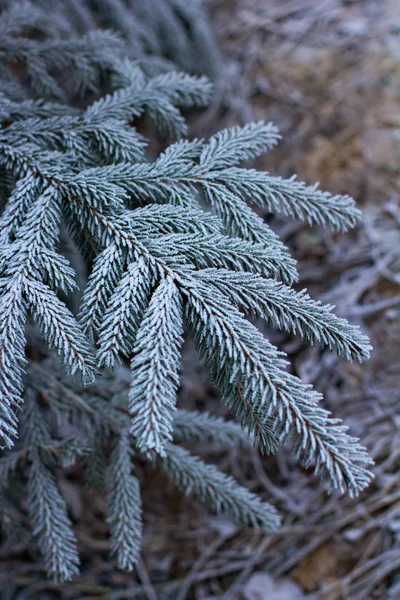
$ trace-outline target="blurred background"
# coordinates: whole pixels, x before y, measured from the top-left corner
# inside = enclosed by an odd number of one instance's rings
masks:
[[[306,286],[313,297],[336,305],[336,312],[368,331],[375,349],[370,361],[362,365],[349,364],[317,346],[312,348],[293,338],[270,330],[264,332],[289,356],[294,371],[324,394],[326,406],[349,425],[353,434],[363,439],[375,461],[373,484],[357,500],[326,493],[314,476],[302,468],[287,448],[266,459],[238,451],[219,453],[215,447],[203,444],[198,450],[204,457],[277,506],[283,518],[283,527],[273,536],[244,530],[228,521],[211,516],[194,503],[167,486],[161,475],[142,478],[145,511],[144,554],[137,575],[118,572],[109,557],[103,498],[88,496],[73,478],[59,482],[76,524],[82,559],[82,575],[72,583],[56,584],[46,580],[27,545],[7,546],[1,553],[0,593],[2,598],[142,599],[273,600],[321,599],[332,600],[394,600],[400,598],[400,105],[400,0],[211,0],[205,5],[219,55],[217,90],[214,106],[205,113],[189,115],[191,135],[208,135],[221,128],[260,119],[276,123],[283,138],[278,148],[256,162],[257,167],[285,177],[295,174],[309,184],[318,181],[327,191],[352,195],[363,212],[364,220],[354,231],[339,236],[295,222],[274,219],[271,223],[297,259],[300,276],[298,290]],[[225,410],[189,344],[185,347],[179,404],[223,415]]]

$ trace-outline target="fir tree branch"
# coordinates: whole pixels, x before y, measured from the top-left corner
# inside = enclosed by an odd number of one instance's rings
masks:
[[[176,400],[176,394],[179,383],[180,348],[182,343],[183,321],[181,299],[179,291],[171,276],[160,282],[155,291],[145,312],[135,341],[131,363],[132,375],[132,382],[129,397],[129,408],[131,416],[131,433],[135,436],[138,449],[144,453],[152,450],[161,455],[165,454],[164,447],[166,442],[172,438],[172,423]]]
[[[29,513],[34,533],[38,538],[39,546],[45,562],[46,568],[55,581],[64,581],[69,580],[78,573],[79,558],[78,557],[75,538],[71,528],[71,523],[67,513],[67,507],[58,490],[54,476],[43,464],[36,450],[30,453],[31,463],[28,481],[28,501]]]
[[[136,262],[132,262],[112,294],[108,303],[99,331],[99,350],[97,356],[99,365],[113,366],[120,353],[126,356],[130,355],[133,349],[134,339],[141,320],[142,315],[145,309],[153,282],[151,268],[142,257]]]
[[[284,255],[278,249],[246,241],[239,238],[233,238],[219,234],[215,235],[195,234],[169,234],[144,243],[153,256],[160,258],[167,256],[179,256],[201,269],[211,266],[230,269],[236,271],[248,271],[263,274],[267,276],[280,276],[283,272],[286,279],[290,270]]]
[[[132,474],[132,452],[128,433],[124,431],[120,436],[112,453],[110,464],[107,468],[106,478],[108,513],[108,521],[111,526],[111,552],[117,556],[118,568],[131,571],[137,563],[141,547],[142,527],[141,502],[138,480]]]
[[[229,129],[225,129],[213,135],[203,149],[199,158],[200,165],[204,165],[208,170],[223,169],[234,166],[244,160],[249,160],[254,159],[274,147],[278,142],[280,138],[277,127],[271,123],[266,124],[262,121],[247,124],[243,127],[236,126]]]
[[[268,531],[275,531],[279,525],[279,517],[276,511],[270,504],[260,502],[259,498],[241,486],[232,478],[219,471],[212,465],[206,464],[183,448],[169,443],[166,448],[166,457],[158,460],[160,467],[175,484],[180,489],[187,494],[192,494],[196,499],[216,512],[224,514],[245,525]]]
[[[282,255],[281,261],[280,274],[283,281],[289,284],[298,280],[296,268],[296,262],[290,255],[288,250],[273,231],[254,211],[235,194],[230,192],[225,186],[215,183],[203,185],[204,192],[214,211],[219,216],[227,231],[232,236],[239,237],[276,250]]]
[[[29,310],[47,342],[39,348],[40,362],[30,360],[17,450],[0,461],[1,485],[18,466],[28,468],[28,506],[46,563],[55,578],[68,579],[77,572],[78,559],[71,524],[51,468],[68,465],[82,456],[88,481],[100,491],[106,489],[112,548],[120,567],[131,570],[139,558],[142,520],[139,483],[132,473],[133,453],[155,460],[180,489],[244,524],[273,531],[280,523],[275,511],[221,472],[169,442],[173,439],[245,446],[250,442],[269,453],[293,435],[297,452],[335,487],[356,495],[373,477],[364,467],[370,463],[364,449],[319,404],[321,396],[288,372],[282,355],[237,309],[315,342],[321,341],[348,358],[364,359],[370,350],[367,338],[325,306],[285,285],[297,280],[295,263],[275,234],[247,204],[342,230],[355,224],[359,214],[349,196],[333,196],[302,183],[243,168],[241,164],[274,147],[280,137],[275,127],[261,122],[224,130],[206,140],[177,141],[149,163],[144,156],[145,141],[132,125],[136,118],[148,115],[161,135],[181,136],[187,131],[181,108],[206,105],[212,94],[208,81],[173,71],[174,64],[157,55],[164,49],[178,64],[193,66],[194,48],[210,45],[204,34],[204,20],[189,6],[168,1],[128,6],[119,0],[90,4],[67,0],[51,11],[12,5],[0,14],[0,71],[0,200],[4,207],[0,224],[0,434],[5,446],[11,447],[17,432],[19,411],[22,401],[26,315]],[[199,353],[239,424],[196,413],[175,410],[184,315]],[[131,386],[121,365],[112,376],[108,371],[90,388],[83,390],[56,367],[55,353],[72,373],[80,371],[87,383],[94,378],[94,363],[88,338],[97,350],[97,364],[108,367],[131,359]],[[76,281],[83,287],[79,324],[67,306],[76,307]],[[52,439],[54,422],[72,426],[73,435]],[[91,31],[92,20],[117,32]],[[72,238],[81,257],[63,247]],[[36,402],[38,392],[46,407],[43,411]],[[89,281],[79,274],[88,270]]]
[[[95,91],[98,87],[100,71],[108,69],[113,69],[123,48],[120,38],[111,32],[101,31],[95,31],[82,36],[65,40],[57,39],[40,41],[21,37],[3,37],[0,43],[0,58],[6,58],[11,63],[21,63],[25,65],[35,93],[42,97],[59,99],[63,101],[65,97],[64,91],[50,73],[55,70],[60,71],[70,70],[76,76],[71,80],[74,84],[74,91],[84,90]]]
[[[356,359],[360,361],[369,357],[370,344],[368,338],[362,334],[358,328],[350,325],[346,320],[338,317],[332,313],[334,307],[312,300],[305,290],[297,292],[291,288],[271,279],[267,279],[248,273],[235,273],[222,269],[204,269],[195,274],[196,277],[217,288],[237,306],[242,307],[245,312],[256,318],[263,318],[283,330],[289,331],[306,339],[312,343],[321,341],[339,354],[345,356],[348,360]]]
[[[294,448],[297,455],[302,451],[307,467],[315,461],[315,470],[322,473],[340,491],[347,489],[351,495],[357,495],[369,482],[372,476],[360,464],[370,464],[370,459],[364,449],[345,433],[346,428],[337,425],[338,420],[329,418],[329,413],[317,404],[321,399],[319,394],[285,371],[286,363],[275,349],[254,326],[247,322],[228,300],[214,288],[205,285],[200,288],[191,284],[180,287],[188,300],[186,312],[193,338],[206,365],[222,393],[225,401],[239,419],[244,427],[248,428],[262,448],[262,434],[271,417],[274,422],[275,432],[282,443],[294,430],[299,438]],[[258,417],[261,411],[262,420]]]
[[[208,413],[201,413],[197,411],[188,411],[183,409],[179,409],[175,412],[173,424],[173,436],[174,440],[182,441],[215,443],[225,447],[234,447],[241,446],[248,447],[253,444],[252,438],[246,435],[242,428],[235,421],[226,421],[222,418],[216,417]],[[270,435],[271,445],[271,452],[276,442],[274,439],[273,428],[271,423]]]
[[[80,373],[85,384],[94,381],[93,360],[90,348],[78,325],[72,315],[51,289],[37,280],[27,279],[24,286],[24,290],[26,294],[28,305],[49,347],[57,353],[68,371],[72,374]]]
[[[67,105],[44,101],[40,99],[36,100],[29,99],[18,102],[7,97],[2,93],[0,93],[0,120],[14,122],[22,120],[42,118],[69,116],[79,114],[80,110]]]
[[[83,294],[79,319],[82,324],[85,333],[93,336],[93,332],[98,330],[100,326],[102,317],[105,311],[112,293],[122,275],[126,259],[126,252],[124,248],[113,242],[106,249],[99,253],[94,262],[92,271],[89,277],[88,282]]]
[[[8,478],[16,469],[20,459],[20,452],[10,452],[0,457],[0,489],[6,487],[8,483]]]
[[[22,377],[25,364],[25,339],[26,305],[22,292],[22,282],[17,279],[12,279],[2,291],[0,307],[0,442],[1,446],[11,448],[13,444],[13,440],[17,435],[17,411],[22,401],[23,382]]]
[[[276,212],[306,221],[310,224],[316,224],[340,231],[344,231],[355,226],[362,214],[355,206],[354,200],[348,196],[333,195],[318,189],[317,185],[309,186],[302,182],[298,182],[295,177],[286,180],[279,177],[272,177],[268,173],[256,171],[252,169],[231,168],[218,172],[214,179],[227,186],[231,191],[251,200],[256,205],[267,208],[269,212]]]

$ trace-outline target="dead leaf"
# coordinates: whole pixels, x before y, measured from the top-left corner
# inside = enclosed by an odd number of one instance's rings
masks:
[[[275,580],[268,574],[263,572],[259,572],[253,574],[246,585],[243,591],[243,597],[247,600],[298,600],[305,597],[301,589],[296,584],[289,580]]]

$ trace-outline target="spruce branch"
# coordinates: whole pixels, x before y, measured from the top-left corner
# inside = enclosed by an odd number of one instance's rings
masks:
[[[108,521],[111,526],[111,553],[117,556],[118,568],[129,571],[133,569],[138,560],[141,546],[142,528],[141,501],[140,497],[139,482],[132,473],[132,453],[129,434],[125,431],[120,436],[112,453],[110,463],[106,471],[106,479],[108,514]]]
[[[103,31],[94,31],[83,36],[66,39],[48,39],[41,41],[20,37],[5,36],[0,39],[0,59],[6,59],[11,63],[19,63],[25,65],[35,95],[48,99],[65,100],[65,93],[56,80],[50,73],[54,71],[69,71],[75,75],[70,80],[73,85],[74,91],[97,91],[101,70],[113,70],[123,47],[120,38],[111,32]]]
[[[186,134],[186,124],[178,108],[184,106],[203,106],[207,104],[211,95],[211,88],[205,78],[197,78],[181,73],[170,73],[147,80],[139,67],[136,67],[132,84],[107,95],[90,106],[84,114],[89,121],[95,121],[113,119],[126,122],[138,117],[145,112],[153,119],[159,131],[163,135],[180,136]]]
[[[75,538],[71,528],[71,523],[67,513],[66,505],[58,490],[54,476],[43,464],[40,459],[37,451],[32,451],[30,455],[31,461],[28,483],[28,501],[29,513],[34,533],[37,537],[40,549],[45,561],[46,568],[55,581],[64,581],[79,573],[78,567],[79,563]]]
[[[1,216],[0,237],[3,244],[9,243],[10,237],[21,225],[28,211],[37,197],[41,190],[42,184],[40,178],[35,177],[31,172],[16,182],[15,186],[10,195]]]
[[[185,261],[195,265],[201,270],[211,265],[221,268],[226,268],[236,271],[247,271],[259,273],[269,276],[279,276],[282,272],[287,274],[289,270],[284,260],[284,256],[279,249],[267,247],[238,238],[233,238],[219,234],[210,235],[200,234],[172,234],[161,236],[146,243],[147,247],[154,256],[161,258],[167,255],[174,256],[180,256]]]
[[[72,530],[72,525],[67,513],[67,506],[58,489],[55,477],[42,460],[40,451],[42,446],[51,444],[51,439],[47,426],[35,399],[35,395],[31,390],[27,395],[26,409],[22,423],[22,435],[29,447],[29,458],[30,464],[28,473],[27,494],[28,509],[34,535],[37,536],[38,543],[45,562],[46,568],[55,581],[65,581],[78,573],[79,560],[77,550],[75,537]]]
[[[287,180],[277,177],[273,177],[266,173],[234,166],[226,168],[214,168],[212,157],[209,164],[205,161],[200,164],[196,157],[187,158],[181,154],[182,147],[178,143],[174,152],[174,145],[170,146],[167,155],[161,155],[153,164],[132,166],[125,174],[125,185],[133,191],[140,184],[142,188],[142,193],[151,188],[155,181],[159,181],[165,191],[184,185],[212,186],[216,184],[226,187],[228,191],[267,209],[271,212],[281,212],[286,215],[305,220],[309,223],[315,223],[341,230],[354,226],[360,216],[353,200],[348,196],[333,196],[327,192],[319,191],[316,186],[307,186],[293,177]],[[237,163],[237,154],[242,160],[246,154],[246,144],[241,155],[240,136],[240,128],[236,129],[237,145],[232,143],[231,155],[227,152],[224,160]],[[114,180],[117,184],[119,174],[110,170]],[[208,144],[213,145],[213,137]]]
[[[256,403],[250,402],[250,407],[247,407],[246,412],[242,412],[242,422],[243,426],[254,427],[254,422],[257,422],[257,439],[263,439],[265,422],[264,424],[263,416],[259,415],[260,405]],[[344,489],[345,482],[349,482],[352,493],[355,493],[359,485],[365,485],[368,478],[364,479],[363,471],[357,471],[358,467],[355,465],[351,465],[351,460],[350,460],[342,464],[344,471],[351,471],[354,466],[355,472],[358,478],[358,481],[346,474],[341,478],[337,476],[333,477],[333,484],[341,489]],[[293,398],[289,403],[290,408],[288,408],[286,418],[281,423],[282,428],[280,432],[280,437],[289,435],[289,422],[293,421],[296,425],[296,419],[294,419],[294,415],[296,415],[296,411],[293,407]],[[310,435],[312,441],[314,439],[313,427],[317,428],[320,420],[320,416],[317,416],[313,424],[312,419],[309,425],[303,425],[302,432],[306,441]],[[105,202],[106,206],[111,206],[110,202],[113,201],[107,199],[99,201],[98,194],[95,194],[95,201],[91,201],[90,204],[92,211],[92,216]],[[328,453],[324,447],[322,437],[321,442],[320,456],[317,456],[317,469],[320,461],[326,465],[328,465],[330,458],[330,453]],[[101,223],[102,228],[109,223],[109,218],[101,213],[96,212],[96,217]],[[310,399],[303,400],[303,412],[307,412],[306,409],[309,402],[313,407],[316,403],[315,397],[312,401],[313,396],[311,394]],[[304,415],[302,413],[300,418],[297,414],[297,424],[300,428],[300,425],[304,419]],[[157,242],[153,242],[150,246],[150,250],[154,253],[156,248]],[[241,414],[235,406],[237,406],[237,401],[235,400],[232,405],[235,412]],[[354,458],[361,456],[360,460],[365,456],[361,453],[356,451]],[[345,438],[341,435],[340,437],[342,445],[346,445]],[[266,383],[270,386],[269,375],[266,374]],[[325,417],[325,413],[324,412],[323,423],[328,422]],[[114,231],[111,233],[116,233],[115,225],[112,225]],[[222,387],[223,382],[219,380],[219,386]],[[108,174],[113,169],[107,168]],[[241,242],[241,248],[245,243],[246,242]],[[299,399],[304,392],[304,391],[300,393]],[[129,238],[129,234],[123,234]],[[261,394],[265,391],[261,388]],[[284,401],[288,403],[286,396]],[[273,402],[272,406],[275,406],[276,402]],[[251,418],[249,421],[249,414],[251,414]],[[227,242],[232,245],[232,241]],[[188,244],[189,240],[184,241]],[[304,396],[308,397],[307,392]],[[252,434],[256,433],[253,429]],[[200,239],[198,243],[202,243]],[[77,189],[75,184],[74,189]],[[193,255],[191,257],[193,261]],[[229,351],[229,346],[227,348]]]
[[[203,190],[215,213],[219,216],[227,231],[231,236],[238,237],[260,244],[279,252],[281,256],[280,265],[280,276],[285,283],[291,284],[298,280],[298,275],[296,269],[296,262],[290,255],[288,250],[269,226],[246,204],[234,193],[233,193],[223,185],[213,183],[203,185]]]
[[[280,522],[277,512],[271,505],[261,502],[259,498],[241,486],[232,478],[219,471],[212,465],[206,464],[197,457],[192,455],[184,448],[169,443],[166,447],[166,457],[158,460],[160,467],[175,484],[180,489],[187,494],[191,494],[199,501],[214,511],[225,515],[244,525],[268,531],[276,530]]]
[[[139,327],[142,315],[145,309],[153,282],[151,268],[142,257],[136,262],[132,262],[110,297],[99,331],[99,350],[97,356],[99,366],[113,366],[119,355],[129,356],[132,351],[136,333]]]
[[[82,163],[91,166],[99,162],[103,162],[100,157],[107,157],[107,162],[136,162],[144,159],[144,148],[146,143],[143,137],[132,128],[127,128],[125,123],[115,119],[88,119],[85,113],[77,116],[64,115],[45,118],[27,118],[13,123],[7,130],[7,138],[9,142],[21,145],[25,143],[35,144],[46,150],[55,150],[69,152],[73,152]]]
[[[20,459],[20,453],[16,452],[10,452],[5,455],[0,457],[0,489],[7,487],[9,476],[16,470],[18,463]]]
[[[58,37],[67,34],[68,30],[65,23],[59,14],[50,15],[40,7],[24,1],[10,2],[8,6],[2,10],[0,22],[0,37],[20,35],[25,28],[29,27],[47,36],[54,37]]]
[[[4,93],[0,92],[0,118],[2,122],[9,121],[12,123],[29,119],[46,118],[59,116],[60,117],[79,114],[79,110],[71,106],[54,102],[49,102],[39,99],[35,100],[27,99],[19,102],[8,97]]]
[[[308,186],[304,183],[297,181],[295,175],[289,179],[271,176],[267,173],[256,171],[252,169],[233,168],[220,171],[215,178],[217,182],[219,178],[230,190],[242,195],[258,206],[267,208],[271,212],[276,212],[306,221],[310,224],[318,224],[335,230],[344,231],[355,226],[362,214],[355,206],[355,202],[350,196],[332,195],[327,192],[319,190],[317,185]]]
[[[83,463],[85,471],[85,485],[88,489],[93,490],[98,493],[103,493],[106,486],[106,472],[107,468],[106,461],[104,454],[104,448],[105,438],[96,432],[96,436],[93,440],[90,451],[83,459]]]
[[[223,130],[212,136],[207,144],[205,144],[199,158],[200,165],[204,165],[208,170],[223,169],[236,165],[242,161],[247,160],[254,159],[274,147],[278,142],[280,138],[277,127],[271,123],[266,124],[262,121],[258,121],[241,127],[236,126],[232,128]]]
[[[80,319],[85,333],[93,337],[93,331],[97,331],[100,326],[100,319],[104,313],[113,290],[117,285],[122,275],[126,259],[126,252],[124,248],[113,242],[97,256],[93,264],[93,268],[83,295],[80,314]]]
[[[224,400],[240,420],[243,427],[249,429],[262,451],[265,447],[264,436],[268,435],[265,429],[271,417],[274,423],[275,432],[282,443],[294,431],[298,437],[295,447],[296,454],[305,454],[304,462],[309,467],[315,459],[315,470],[323,475],[333,486],[341,491],[348,489],[350,495],[357,495],[370,481],[372,475],[361,466],[370,462],[366,451],[345,433],[346,427],[337,425],[338,420],[329,417],[329,413],[318,405],[321,399],[320,395],[295,377],[285,372],[286,361],[256,328],[248,322],[243,317],[216,288],[206,285],[201,287],[188,285],[181,290],[187,297],[188,303],[186,311],[192,335],[202,357],[217,385],[224,395]],[[262,420],[258,415],[262,410]]]
[[[140,451],[145,452],[152,450],[161,455],[165,455],[164,448],[165,443],[172,438],[172,424],[176,401],[176,394],[179,383],[180,348],[182,343],[183,324],[182,305],[179,289],[172,278],[168,277],[162,280],[158,285],[145,312],[135,341],[131,363],[132,381],[129,398],[129,408],[131,416],[131,432],[136,439],[136,445]]]
[[[201,413],[197,411],[188,411],[183,409],[179,409],[174,413],[173,428],[173,436],[174,440],[182,441],[215,443],[224,447],[234,447],[241,446],[248,448],[253,442],[251,438],[247,436],[241,427],[234,421],[226,421],[222,418],[216,417],[208,413]],[[274,438],[272,422],[271,424],[270,435],[271,443],[273,443]]]
[[[359,330],[333,314],[332,309],[289,287],[297,278],[295,262],[275,233],[249,205],[343,231],[355,224],[360,215],[349,196],[334,196],[306,184],[245,168],[244,163],[273,148],[280,138],[274,125],[261,122],[224,130],[207,139],[178,140],[152,159],[153,146],[136,130],[137,119],[148,116],[161,136],[178,138],[188,132],[182,110],[209,104],[213,89],[201,73],[215,73],[207,30],[199,8],[170,0],[134,3],[117,0],[42,2],[40,8],[5,1],[0,17],[0,204],[0,437],[6,453],[0,459],[0,486],[7,487],[12,475],[26,474],[29,511],[48,570],[60,581],[77,574],[78,558],[71,523],[53,471],[81,461],[90,487],[106,493],[112,550],[121,569],[133,570],[140,553],[142,520],[139,483],[132,471],[134,459],[154,461],[183,491],[243,524],[272,531],[280,524],[275,510],[219,471],[172,442],[207,442],[228,446],[253,444],[264,453],[274,452],[278,444],[293,438],[295,453],[336,488],[356,496],[373,477],[365,468],[371,463],[363,447],[321,405],[321,395],[288,372],[285,358],[244,315],[263,320],[312,342],[321,342],[350,360],[367,358],[371,346]],[[237,422],[226,422],[211,415],[175,409],[184,321],[203,361]],[[203,48],[205,63],[192,64],[195,48]],[[175,71],[177,64],[201,75],[197,77]],[[111,28],[115,33],[93,30],[93,23]],[[25,361],[26,338],[33,357]],[[19,441],[10,453],[19,428]]]
[[[56,352],[67,369],[73,375],[80,373],[85,384],[91,383],[94,379],[93,365],[94,364],[90,348],[77,323],[64,304],[49,287],[38,281],[26,279],[24,290],[26,294],[28,305],[37,324],[50,348]]]
[[[17,412],[22,402],[23,381],[22,377],[25,364],[25,334],[26,312],[26,302],[23,296],[22,282],[16,279],[11,279],[1,291],[0,316],[0,440],[1,447],[11,448],[13,444],[13,439],[17,436],[18,428]]]
[[[254,318],[262,318],[283,330],[288,331],[307,339],[311,343],[322,342],[349,360],[356,359],[360,361],[369,357],[370,346],[368,338],[360,332],[358,328],[350,325],[346,320],[338,317],[332,313],[334,307],[311,299],[305,290],[298,292],[291,288],[276,281],[248,273],[235,273],[231,271],[222,269],[204,269],[195,274],[196,277],[217,288],[237,306]]]
[[[191,207],[189,210],[180,206],[174,206],[170,204],[164,205],[150,204],[142,208],[138,208],[131,212],[130,225],[134,233],[139,239],[147,238],[154,235],[155,236],[173,234],[201,234],[205,236],[220,233],[222,228],[222,223],[211,214],[203,211],[196,207]]]

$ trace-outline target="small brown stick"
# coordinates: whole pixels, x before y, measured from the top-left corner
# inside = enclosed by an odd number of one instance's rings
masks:
[[[157,596],[152,585],[145,565],[142,559],[140,559],[137,564],[136,567],[139,577],[143,586],[143,591],[146,596],[147,600],[157,600]]]
[[[239,593],[240,589],[251,573],[254,567],[260,560],[262,556],[266,549],[270,546],[272,541],[271,538],[265,538],[259,545],[254,554],[247,562],[247,563],[233,584],[222,597],[221,600],[232,600],[238,592]]]
[[[199,557],[195,562],[184,580],[176,600],[184,600],[186,599],[192,585],[196,580],[197,576],[206,563],[223,543],[230,537],[231,537],[233,532],[229,530],[229,533],[223,532],[218,535],[210,545],[206,547]]]

